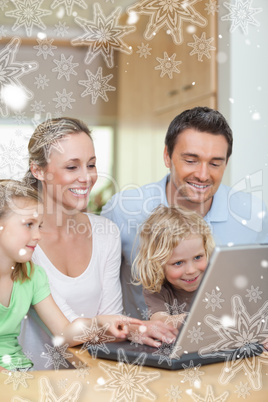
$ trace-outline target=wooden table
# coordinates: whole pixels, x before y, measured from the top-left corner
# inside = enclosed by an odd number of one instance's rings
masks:
[[[76,369],[60,370],[36,371],[21,373],[16,372],[11,375],[0,373],[0,402],[34,402],[38,401],[45,402],[73,402],[77,401],[86,402],[119,401],[134,402],[154,400],[171,402],[184,401],[202,401],[206,402],[241,401],[268,402],[268,352],[254,362],[259,364],[259,370],[254,378],[245,372],[244,366],[240,362],[240,369],[236,372],[231,380],[224,385],[220,379],[222,372],[226,367],[224,362],[188,369],[173,371],[136,366],[99,359],[93,359],[86,350],[81,353],[81,348],[75,347],[68,350],[73,356],[67,359],[75,365]],[[253,386],[259,382],[259,389]]]

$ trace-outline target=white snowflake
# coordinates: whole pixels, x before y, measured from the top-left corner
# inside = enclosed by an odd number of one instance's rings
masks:
[[[248,377],[251,383],[253,389],[257,390],[261,388],[262,379],[261,372],[261,363],[268,364],[267,358],[259,356],[262,352],[262,345],[268,335],[267,328],[268,300],[263,305],[254,315],[250,316],[247,311],[242,299],[240,295],[234,295],[231,301],[234,325],[224,326],[219,318],[212,315],[207,315],[204,320],[207,325],[218,335],[219,339],[214,343],[200,349],[199,353],[202,357],[202,354],[213,356],[223,356],[222,350],[225,351],[225,357],[226,361],[220,377],[220,382],[225,385],[235,376],[237,372],[243,369]]]
[[[44,112],[45,112],[45,105],[41,103],[43,102],[41,101],[33,101],[35,102],[30,105],[31,107],[31,111],[36,112],[34,113],[40,114]]]
[[[152,311],[150,309],[146,308],[146,309],[141,311],[141,316],[143,319],[144,320],[148,321],[148,319],[149,321],[152,315]]]
[[[84,379],[86,375],[89,375],[90,366],[89,368],[86,363],[82,363],[80,360],[77,366],[75,363],[74,365],[76,369],[77,377],[82,377]]]
[[[57,80],[63,77],[64,76],[68,82],[70,79],[70,75],[73,74],[73,75],[77,75],[77,72],[73,69],[78,66],[79,66],[79,63],[72,63],[73,58],[72,54],[68,59],[66,59],[64,54],[61,54],[61,60],[58,60],[54,59],[53,62],[58,66],[54,68],[53,67],[52,72],[58,72]]]
[[[182,364],[184,371],[177,374],[181,375],[185,376],[184,377],[182,381],[183,382],[189,381],[191,386],[193,386],[196,382],[200,383],[200,379],[199,377],[205,374],[204,372],[199,370],[200,366],[201,368],[201,363],[196,366],[194,366],[194,364],[192,360],[191,359],[189,366]]]
[[[181,357],[177,354],[182,348],[182,347],[177,345],[175,340],[174,342],[168,343],[163,340],[161,344],[157,349],[156,351],[152,353],[155,356],[159,356],[158,364],[160,364],[164,361],[166,360],[169,366],[171,366],[173,357],[174,358],[178,359]]]
[[[46,75],[42,75],[40,73],[38,77],[35,77],[35,81],[34,83],[37,87],[37,89],[41,89],[40,88],[43,90],[46,88],[44,87],[48,87],[48,82],[50,81],[47,77]]]
[[[62,346],[51,346],[47,344],[44,344],[45,348],[47,349],[48,353],[42,353],[41,356],[42,358],[46,358],[47,362],[45,364],[45,368],[47,368],[52,365],[53,365],[55,370],[58,370],[61,365],[67,368],[69,367],[68,363],[66,359],[73,356],[71,353],[66,352],[67,347],[68,349],[68,344],[66,344]]]
[[[54,39],[37,39],[38,45],[33,47],[34,49],[38,50],[37,56],[43,55],[44,60],[46,60],[48,55],[54,56],[53,50],[57,49],[57,46],[52,45]]]
[[[41,377],[39,381],[40,390],[41,396],[40,400],[42,401],[57,402],[63,402],[68,401],[77,402],[79,401],[79,397],[82,390],[82,386],[80,383],[76,382],[72,383],[69,388],[65,390],[64,394],[59,397],[57,397],[48,378],[44,377]]]
[[[168,315],[165,322],[167,325],[170,321],[176,329],[179,323],[185,323],[185,315],[187,314],[185,311],[186,303],[183,303],[179,305],[177,299],[174,299],[172,306],[165,302],[166,312],[165,312],[160,314],[166,315],[167,312]]]
[[[107,354],[111,353],[110,352],[106,345],[107,342],[115,341],[115,338],[106,334],[107,330],[110,328],[108,323],[101,327],[99,327],[95,318],[92,319],[92,325],[89,327],[82,325],[83,335],[74,337],[74,340],[79,341],[84,344],[80,349],[79,353],[81,353],[85,350],[89,349],[92,357],[96,359],[98,350],[101,350]]]
[[[60,5],[60,4],[64,4],[65,8],[66,6],[67,14],[69,17],[70,15],[71,17],[74,4],[76,4],[82,8],[85,9],[87,9],[87,4],[83,1],[85,0],[54,0],[54,1],[51,6],[51,9],[54,9]]]
[[[14,62],[21,41],[17,38],[13,38],[4,48],[0,53],[0,114],[5,118],[8,114],[7,106],[5,103],[2,94],[2,90],[5,86],[12,85],[20,87],[24,92],[28,99],[33,99],[33,93],[25,87],[24,87],[20,81],[20,78],[25,75],[36,70],[38,68],[38,64],[32,61],[26,62]]]
[[[25,26],[27,36],[30,37],[32,33],[33,25],[44,30],[46,29],[46,25],[42,22],[41,18],[52,14],[52,12],[48,10],[44,10],[40,8],[40,7],[44,0],[17,0],[11,2],[16,8],[15,10],[9,11],[5,13],[5,16],[16,18],[16,21],[12,28],[13,31],[16,31],[20,26]]]
[[[195,326],[193,326],[192,330],[188,330],[189,334],[187,337],[188,338],[190,338],[191,342],[191,343],[196,342],[197,345],[199,342],[199,341],[203,340],[202,334],[203,336],[204,332],[201,331],[201,327],[195,328]]]
[[[222,309],[221,303],[225,301],[225,300],[220,298],[221,294],[222,294],[221,292],[215,293],[215,292],[214,288],[211,293],[211,294],[207,292],[205,294],[206,296],[204,300],[203,298],[203,302],[207,302],[206,306],[205,307],[206,309],[211,308],[214,313],[216,308]]]
[[[14,139],[13,139],[8,143],[10,144],[2,144],[0,145],[3,150],[4,151],[0,151],[1,159],[0,164],[0,168],[9,167],[10,172],[12,173],[14,172],[16,167],[22,168],[22,171],[25,167],[25,163],[28,158],[25,152],[25,146],[23,145],[16,145],[14,141]]]
[[[78,83],[86,87],[85,91],[80,95],[83,97],[90,95],[92,96],[92,104],[96,104],[98,97],[100,97],[106,102],[108,102],[108,98],[106,92],[109,91],[114,91],[117,89],[116,88],[108,84],[108,82],[112,77],[113,79],[113,75],[111,74],[107,76],[102,76],[102,67],[99,67],[96,74],[94,75],[90,70],[86,70],[86,74],[88,78],[88,80],[79,80]]]
[[[111,365],[101,362],[98,366],[103,369],[109,377],[106,381],[104,385],[97,385],[95,389],[105,391],[109,390],[112,391],[112,396],[111,400],[116,401],[124,400],[127,402],[136,402],[139,397],[144,397],[155,401],[156,397],[148,388],[147,383],[160,377],[160,373],[153,371],[143,371],[142,365],[143,367],[146,357],[145,353],[140,354],[133,364],[129,364],[127,357],[123,349],[118,349],[118,359],[119,363]]]
[[[66,379],[61,379],[57,381],[57,384],[58,388],[66,390],[67,386],[68,379],[64,378]]]
[[[258,299],[260,300],[263,298],[260,296],[263,292],[259,290],[259,287],[254,288],[251,284],[251,289],[247,289],[245,290],[249,293],[245,296],[249,298],[249,302],[250,302],[253,300],[256,304]]]
[[[190,395],[192,399],[196,402],[225,402],[227,399],[229,395],[229,392],[227,391],[217,397],[214,396],[214,393],[211,385],[208,385],[206,390],[206,394],[204,398],[192,392]]]
[[[59,21],[58,24],[55,24],[55,28],[54,30],[56,34],[56,36],[66,37],[64,36],[67,35],[69,27],[70,26],[66,26],[66,22],[63,22]]]
[[[64,113],[66,109],[67,108],[72,109],[72,107],[71,103],[76,101],[76,100],[71,98],[71,97],[73,94],[73,92],[67,93],[65,87],[61,93],[57,91],[56,92],[57,98],[53,98],[53,101],[57,102],[56,107],[57,108],[61,108]]]
[[[139,346],[139,344],[143,344],[143,334],[138,330],[134,330],[136,331],[131,331],[128,337],[128,338],[131,342],[132,345]]]
[[[4,8],[6,8],[7,7],[8,9],[8,4],[9,0],[0,0],[0,8],[3,12]]]
[[[144,57],[146,60],[148,56],[151,55],[150,50],[152,50],[152,48],[149,48],[149,44],[147,43],[146,45],[142,42],[141,46],[136,46],[138,47],[138,51],[135,52],[140,55],[140,59],[142,57]]]
[[[236,389],[234,392],[238,394],[238,398],[242,397],[244,399],[248,396],[250,396],[250,392],[248,392],[252,389],[249,387],[247,382],[245,383],[243,383],[240,381],[239,385],[235,385]]]
[[[251,8],[253,0],[235,0],[235,5],[225,2],[223,4],[230,12],[229,14],[222,17],[221,20],[224,21],[231,21],[232,23],[230,29],[231,34],[239,27],[241,28],[244,34],[248,34],[248,25],[250,24],[256,26],[260,26],[260,23],[252,16],[263,11],[262,8]]]
[[[198,56],[198,61],[203,61],[203,56],[205,56],[209,59],[211,58],[210,51],[212,50],[216,50],[216,48],[210,44],[214,39],[215,38],[212,38],[206,39],[206,34],[204,31],[199,39],[194,33],[193,36],[195,42],[190,43],[186,44],[194,49],[190,52],[190,56],[197,54]]]
[[[26,120],[26,115],[25,117],[26,112],[14,112],[14,114],[13,118],[18,125],[25,124]]]
[[[174,387],[176,386],[171,385],[170,387],[166,389],[167,393],[168,394],[164,394],[169,398],[169,402],[177,402],[178,399],[181,399],[180,393],[181,395],[182,391],[180,391],[178,386]]]
[[[105,17],[99,4],[95,3],[93,6],[94,10],[94,21],[88,21],[79,17],[75,18],[75,21],[84,29],[86,33],[70,41],[74,45],[85,45],[90,46],[84,62],[88,65],[98,54],[102,54],[107,66],[111,69],[114,65],[114,59],[113,55],[115,49],[127,54],[131,54],[133,49],[122,40],[123,37],[131,32],[135,31],[136,28],[131,26],[123,26],[117,25],[120,17],[121,8],[117,8],[113,13],[106,18]]]
[[[1,26],[0,27],[0,40],[7,36],[7,31],[3,25]]]
[[[217,5],[217,0],[209,0],[209,3],[205,3],[206,6],[205,11],[207,11],[208,16],[210,14],[212,14],[214,16],[217,11],[218,14],[219,10],[219,7],[221,6]]]
[[[193,6],[200,0],[189,0],[185,1],[171,0],[143,0],[136,3],[127,9],[128,14],[134,12],[140,14],[144,14],[151,15],[144,34],[145,39],[149,40],[154,38],[154,37],[161,28],[166,27],[170,32],[170,34],[175,44],[180,45],[183,41],[183,35],[182,24],[184,21],[200,27],[205,27],[207,24],[207,20],[199,13],[198,13]]]
[[[34,378],[34,376],[28,373],[29,366],[28,368],[23,368],[22,365],[21,359],[19,359],[17,364],[15,367],[11,362],[10,365],[10,371],[8,370],[3,370],[2,373],[3,374],[7,375],[8,377],[4,382],[4,384],[13,384],[13,389],[16,390],[18,389],[19,385],[21,385],[25,388],[29,387],[26,380]]]
[[[155,59],[160,63],[159,65],[155,67],[155,70],[161,70],[160,78],[161,76],[161,78],[166,74],[168,75],[171,80],[173,77],[173,73],[180,73],[180,70],[176,67],[183,62],[180,61],[175,61],[176,53],[174,53],[170,58],[167,53],[168,52],[164,52],[164,57],[162,60],[159,56]]]

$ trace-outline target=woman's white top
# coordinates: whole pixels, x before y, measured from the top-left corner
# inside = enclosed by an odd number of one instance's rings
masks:
[[[37,245],[32,259],[34,263],[43,267],[47,273],[52,295],[56,302],[70,322],[79,317],[91,318],[97,315],[108,314],[122,314],[122,299],[120,279],[121,249],[120,233],[118,227],[111,221],[104,217],[91,214],[87,214],[91,226],[92,234],[92,255],[88,266],[82,274],[75,278],[67,276],[60,272],[51,262],[41,248]],[[48,351],[44,344],[51,344],[50,336],[48,334],[48,330],[44,328],[41,322],[34,311],[30,311],[28,318],[24,320],[19,341],[23,348],[24,352],[29,353],[33,359],[35,369],[54,368],[52,367],[44,367],[45,359],[40,359],[40,354],[47,354]],[[86,230],[84,225],[78,226],[76,230]],[[69,230],[75,230],[70,224]]]

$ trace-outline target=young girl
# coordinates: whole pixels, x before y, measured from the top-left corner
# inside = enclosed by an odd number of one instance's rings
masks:
[[[90,328],[92,320],[79,318],[72,323],[70,323],[55,303],[51,295],[46,273],[42,268],[32,263],[31,258],[37,244],[40,239],[40,228],[42,221],[42,210],[43,206],[36,191],[27,187],[18,181],[0,180],[0,371],[4,368],[12,370],[32,368],[33,364],[23,353],[17,339],[19,335],[21,324],[28,312],[30,305],[33,305],[40,318],[55,336],[59,336],[60,342],[73,346],[82,342],[74,341],[74,337],[86,335],[81,328]],[[116,337],[125,338],[127,334],[127,327],[123,325],[122,316],[97,316],[97,324],[101,326],[110,321],[109,333]],[[139,324],[138,320],[129,318],[128,322]]]
[[[207,266],[208,260],[214,248],[214,242],[209,227],[201,216],[189,210],[173,206],[169,207],[159,205],[152,214],[143,224],[140,233],[140,245],[139,252],[134,262],[132,272],[137,284],[142,284],[145,301],[151,314],[151,320],[161,320],[167,323],[171,321],[175,327],[179,327],[189,309],[192,298],[201,281],[204,272]]]

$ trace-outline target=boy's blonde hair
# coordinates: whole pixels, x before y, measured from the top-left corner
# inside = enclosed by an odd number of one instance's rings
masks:
[[[186,209],[181,207],[173,206],[168,207],[160,205],[153,212],[147,220],[143,224],[140,231],[140,242],[139,251],[134,261],[132,268],[132,275],[136,284],[141,284],[146,289],[152,292],[160,292],[162,286],[165,280],[164,267],[171,255],[175,247],[183,240],[196,235],[202,237],[205,251],[208,260],[213,250],[215,245],[209,226],[201,216],[195,212]]]
[[[23,199],[27,202],[28,201],[43,202],[36,190],[28,186],[23,182],[15,180],[0,180],[0,220],[3,220],[8,217],[8,215],[12,213],[12,209],[16,206],[16,199]],[[15,266],[11,273],[11,277],[13,281],[20,280],[23,282],[27,279],[31,279],[27,272],[27,267],[26,263],[16,262]],[[33,265],[31,261],[29,261],[31,269],[30,272],[30,276],[33,271]]]

